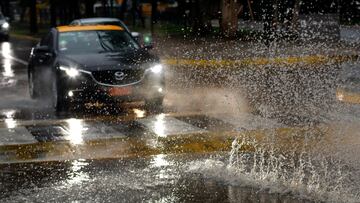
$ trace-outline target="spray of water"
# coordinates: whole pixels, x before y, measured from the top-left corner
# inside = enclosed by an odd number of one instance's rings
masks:
[[[189,164],[189,171],[204,174],[205,177],[215,179],[230,185],[234,186],[255,188],[263,193],[270,194],[290,195],[304,200],[324,202],[360,202],[360,179],[359,160],[357,160],[357,154],[359,154],[359,131],[357,126],[343,123],[341,128],[338,126],[291,130],[277,130],[263,131],[262,137],[254,133],[243,133],[234,139],[232,143],[232,147],[227,160],[209,159],[205,161],[193,162]]]
[[[345,144],[338,139],[333,143],[334,140],[329,141],[329,137],[321,137],[306,131],[304,138],[295,137],[293,142],[288,142],[286,149],[279,145],[274,132],[269,132],[264,140],[259,141],[246,135],[236,138],[233,142],[228,165],[227,168],[232,171],[236,171],[236,175],[247,177],[256,185],[271,192],[284,193],[291,193],[307,199],[335,202],[360,202],[360,189],[358,176],[359,172],[355,166],[348,163],[340,157],[342,150],[337,147],[328,146],[330,143],[341,146]],[[344,140],[342,135],[342,141]]]

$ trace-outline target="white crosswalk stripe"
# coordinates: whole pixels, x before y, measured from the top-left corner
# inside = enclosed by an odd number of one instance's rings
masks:
[[[99,122],[84,122],[80,120],[70,120],[68,123],[67,127],[64,129],[66,130],[68,135],[64,139],[72,141],[72,139],[80,139],[84,141],[88,141],[102,139],[118,138],[122,138],[126,136],[125,135],[111,127],[103,123]]]
[[[162,114],[155,116],[146,118],[138,120],[138,122],[142,124],[149,129],[158,136],[163,137],[171,135],[177,135],[195,133],[200,133],[207,132],[207,131],[192,125],[188,123],[184,122],[172,117],[168,117]]]
[[[37,143],[38,142],[32,134],[24,127],[18,127],[14,128],[0,128],[0,145],[11,145],[26,144],[30,144]]]
[[[65,120],[51,124],[37,125],[32,125],[27,127],[21,126],[14,128],[0,128],[0,146],[14,145],[31,144],[39,142],[68,141],[72,143],[81,143],[85,141],[101,140],[105,139],[124,138],[134,135],[138,135],[142,136],[148,132],[152,135],[163,137],[190,134],[203,133],[222,128],[215,122],[210,122],[206,125],[211,125],[211,127],[199,124],[202,119],[209,120],[216,119],[221,121],[230,125],[229,129],[222,129],[232,131],[243,131],[263,129],[272,129],[282,127],[282,125],[273,120],[250,114],[244,114],[240,116],[217,115],[198,117],[186,117],[193,119],[188,120],[162,114],[131,121],[133,124],[117,122],[111,124],[107,122],[96,121],[77,119],[71,119]]]
[[[70,141],[68,142],[79,144],[85,141],[116,138],[123,138],[126,136],[119,131],[101,122],[91,121],[86,122],[82,120],[74,119],[69,119],[66,124],[36,128],[30,130],[39,139],[43,141]]]

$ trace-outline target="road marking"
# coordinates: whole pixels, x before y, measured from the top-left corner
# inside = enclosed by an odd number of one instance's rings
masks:
[[[276,65],[284,65],[301,64],[310,65],[325,64],[330,62],[333,63],[339,63],[347,61],[357,60],[359,57],[359,55],[335,55],[331,56],[321,55],[310,55],[308,56],[291,56],[287,57],[267,58],[247,58],[236,60],[225,60],[201,59],[197,60],[191,59],[180,59],[172,58],[163,60],[163,63],[174,66],[188,66],[200,68],[238,68],[242,66],[253,66]]]
[[[83,122],[80,120],[69,120],[66,125],[65,128],[68,134],[67,135],[66,140],[73,141],[77,141],[71,139],[78,139],[78,141],[88,141],[102,139],[119,138],[123,138],[126,136],[121,132],[116,130],[112,127],[105,124],[106,123],[98,122]]]
[[[338,127],[330,124],[317,126],[284,128],[276,125],[273,121],[256,116],[246,115],[240,118],[221,116],[214,117],[231,123],[240,130],[226,129],[219,131],[205,130],[195,126],[188,122],[182,122],[183,118],[174,118],[162,114],[133,121],[126,121],[104,122],[69,119],[55,125],[28,126],[29,133],[23,126],[13,129],[0,128],[0,138],[6,141],[5,145],[0,145],[0,163],[10,163],[69,160],[80,159],[94,159],[138,157],[161,154],[196,153],[219,152],[229,152],[236,138],[240,144],[243,140],[249,143],[243,145],[239,150],[253,152],[258,143],[266,144],[270,142],[278,149],[285,153],[294,150],[294,145],[299,149],[305,147],[314,148],[320,144],[328,144],[333,142],[331,134],[336,135]],[[349,128],[349,132],[345,133],[350,135],[358,130],[358,123],[353,123],[355,129]],[[128,130],[135,130],[133,135],[128,134]],[[133,126],[128,123],[139,123],[139,126]],[[209,118],[203,118],[211,122],[215,120]],[[201,119],[199,116],[192,119]],[[356,141],[360,142],[355,134]],[[143,128],[146,130],[136,131]],[[148,134],[142,132],[153,132]]]
[[[28,131],[23,127],[18,127],[14,129],[0,128],[0,163],[9,163],[68,160],[81,159],[95,159],[137,157],[161,154],[196,153],[219,152],[228,152],[236,138],[238,142],[249,140],[249,144],[244,145],[240,150],[247,151],[254,151],[257,143],[266,143],[270,141],[283,152],[294,150],[294,146],[315,148],[320,141],[332,142],[331,134],[337,132],[338,126],[329,124],[328,126],[323,125],[299,128],[301,127],[285,128],[272,120],[252,115],[243,115],[244,117],[233,117],[224,115],[198,116],[191,118],[191,116],[174,118],[163,114],[137,120],[127,121],[116,120],[111,122],[107,121],[93,121],[78,119],[68,119],[57,123],[27,126]],[[215,130],[217,125],[224,126],[231,125],[239,129],[224,129],[220,131]],[[212,124],[216,125],[212,129],[203,127]],[[352,124],[358,130],[358,123]],[[214,118],[224,121],[225,123],[218,122]],[[358,131],[350,130],[348,134]],[[203,121],[196,122],[196,118]],[[313,136],[308,137],[309,133]],[[357,139],[360,144],[360,139]]]
[[[337,88],[336,93],[336,98],[341,102],[353,104],[360,104],[360,93],[358,92],[347,91],[346,89],[342,88]]]
[[[164,59],[163,62],[168,65],[181,66],[203,67],[214,68],[237,68],[240,66],[253,66],[276,65],[282,65],[303,64],[314,65],[319,64],[323,64],[331,62],[334,63],[339,63],[358,59],[360,55],[336,55],[332,56],[316,55],[311,56],[304,56],[296,57],[298,56],[290,57],[264,58],[246,58],[238,60],[209,60],[201,59],[197,60],[191,59]],[[19,58],[0,52],[4,57],[15,61],[26,66],[28,65],[28,62]]]
[[[207,132],[207,131],[197,127],[184,122],[172,117],[168,117],[164,114],[160,114],[160,115],[150,117],[138,120],[137,122],[141,123],[142,124],[147,128],[160,137],[165,137],[171,135],[177,135],[195,133],[202,133]]]
[[[38,142],[32,134],[24,127],[17,127],[15,128],[0,128],[0,146],[6,145],[7,146],[11,145],[28,144],[33,144]]]
[[[314,126],[310,128],[278,128],[270,130],[261,130],[237,132],[225,132],[189,134],[154,138],[152,137],[128,137],[125,139],[107,139],[95,140],[79,145],[63,142],[46,142],[34,144],[6,147],[0,147],[0,164],[9,163],[34,162],[44,162],[83,159],[97,159],[142,157],[146,156],[162,154],[204,153],[223,152],[229,152],[235,140],[243,145],[238,150],[241,152],[254,152],[259,144],[270,144],[283,154],[297,152],[306,149],[314,149],[324,150],[320,145],[326,146],[335,144],[336,140],[333,140],[330,135],[336,133],[334,126],[330,127],[327,126],[321,127]]]
[[[9,55],[11,54],[7,54],[5,53],[0,51],[0,53],[4,58],[9,59],[10,59],[19,63],[26,66],[28,65],[28,62],[16,57]]]
[[[189,134],[194,133],[203,133],[208,131],[195,126],[190,123],[168,116],[165,114],[161,114],[156,116],[152,116],[139,120],[110,122],[106,120],[102,121],[75,119],[58,120],[37,122],[37,123],[32,122],[18,123],[18,126],[24,125],[32,135],[40,142],[58,142],[56,141],[82,142],[106,139],[131,137],[132,136],[156,135],[162,137],[173,135]],[[0,128],[5,132],[8,128]],[[6,145],[6,143],[2,144],[1,146]],[[0,136],[2,135],[0,130]]]
[[[18,126],[25,126],[36,139],[41,142],[58,142],[56,141],[82,142],[98,140],[104,139],[121,138],[136,136],[154,135],[159,137],[174,136],[186,134],[213,132],[228,132],[263,129],[284,127],[272,120],[266,119],[259,116],[250,115],[243,115],[240,117],[233,117],[226,115],[192,115],[161,114],[136,120],[131,120],[127,121],[122,119],[113,121],[105,120],[96,120],[72,119],[41,121],[37,122],[33,121],[17,122]],[[0,137],[2,132],[6,132],[6,128],[1,128]],[[0,142],[0,146],[8,145],[6,143],[2,144]],[[28,144],[26,142],[22,144]]]
[[[36,139],[41,142],[65,141],[69,141],[71,143],[76,144],[80,144],[87,141],[116,138],[123,138],[126,136],[121,132],[116,130],[112,127],[100,122],[87,122],[83,120],[74,119],[70,119],[65,122],[61,124],[54,125],[40,126],[28,126],[27,128]]]
[[[27,128],[29,131],[36,139],[37,140],[41,142],[60,141],[64,141],[66,136],[68,135],[68,133],[63,126],[59,125],[52,125],[48,126],[28,126]]]

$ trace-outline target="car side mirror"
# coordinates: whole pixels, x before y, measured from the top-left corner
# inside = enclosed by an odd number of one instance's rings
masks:
[[[153,49],[153,45],[151,44],[147,45],[144,45],[143,48],[147,50]]]
[[[52,56],[52,52],[50,48],[48,46],[44,45],[40,46],[38,46],[35,50],[36,53],[44,54],[46,56]]]
[[[41,45],[41,46],[36,47],[36,51],[39,52],[43,53],[46,52],[50,52],[50,48],[49,47],[45,45]]]
[[[131,36],[138,42],[140,42],[140,40],[141,34],[137,32],[131,32]]]

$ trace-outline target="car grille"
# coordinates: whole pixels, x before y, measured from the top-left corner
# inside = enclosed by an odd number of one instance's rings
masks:
[[[137,82],[141,80],[144,74],[144,70],[138,69],[128,69],[126,70],[111,70],[97,71],[93,71],[92,74],[96,81],[104,84],[113,85],[124,85],[133,83]]]

